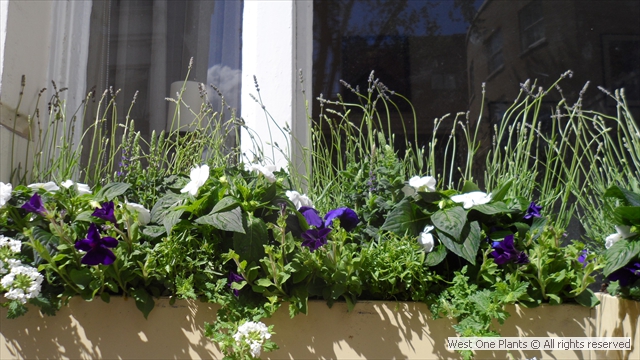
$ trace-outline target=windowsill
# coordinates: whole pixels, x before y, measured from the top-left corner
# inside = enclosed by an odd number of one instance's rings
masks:
[[[486,82],[490,80],[496,76],[501,72],[503,71],[505,67],[504,65],[505,64],[501,65],[496,69],[488,75],[485,81]]]
[[[9,107],[2,103],[0,103],[0,126],[1,126],[21,137],[26,139],[30,139],[31,130],[27,115],[20,112],[16,113],[15,109]]]
[[[534,51],[534,50],[547,44],[547,40],[546,37],[544,37],[530,45],[529,46],[529,47],[520,53],[519,57],[523,57]]]

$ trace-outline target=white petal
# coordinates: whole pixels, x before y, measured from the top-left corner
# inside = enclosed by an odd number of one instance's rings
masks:
[[[61,187],[62,186],[67,189],[73,185],[74,185],[74,182],[71,180],[69,179],[61,183]]]
[[[608,236],[605,240],[605,247],[608,249],[615,244],[615,243],[623,238],[619,233],[615,233],[617,234],[612,234]]]
[[[0,208],[4,206],[11,198],[12,190],[12,185],[9,183],[5,184],[1,182],[0,183]]]

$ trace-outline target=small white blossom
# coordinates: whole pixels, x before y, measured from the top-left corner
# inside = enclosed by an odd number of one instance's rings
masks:
[[[233,336],[238,344],[246,343],[250,347],[250,351],[253,357],[257,358],[260,356],[262,347],[266,339],[270,339],[271,335],[269,332],[268,328],[264,323],[260,322],[247,321],[239,327],[237,332]]]
[[[192,168],[190,174],[190,181],[182,190],[181,188],[181,193],[189,192],[191,195],[196,196],[200,187],[204,185],[207,180],[209,176],[209,169],[208,165],[203,165],[199,167]]]
[[[12,239],[3,235],[0,235],[0,248],[4,248],[5,247],[9,249],[12,253],[20,253],[22,244],[21,241]]]
[[[415,176],[410,178],[408,184],[404,186],[402,190],[405,196],[410,196],[414,195],[418,192],[432,192],[436,191],[436,186],[437,182],[435,178],[431,176],[419,177],[421,176]]]
[[[9,183],[6,184],[2,182],[0,182],[0,208],[2,208],[11,198],[12,189],[12,185]]]
[[[483,192],[479,191],[471,192],[459,195],[452,196],[451,200],[457,203],[463,203],[463,208],[468,209],[475,205],[480,205],[485,204],[491,201],[491,194],[487,194]]]
[[[29,299],[37,297],[40,293],[43,277],[34,267],[20,265],[11,267],[11,271],[0,280],[0,285],[6,290],[5,297],[11,300],[18,300],[24,304]]]
[[[312,201],[305,195],[307,194],[301,194],[296,191],[291,190],[287,191],[286,190],[286,195],[289,199],[296,207],[296,209],[300,209],[299,208],[304,206],[308,207],[312,207],[313,205]]]
[[[608,249],[621,239],[626,239],[636,234],[630,231],[630,226],[618,225],[616,225],[615,228],[617,232],[614,234],[609,235],[605,240],[605,247]]]
[[[79,195],[90,194],[92,193],[90,187],[86,184],[80,183],[76,183],[69,179],[60,184],[67,189],[74,185],[76,185],[76,189]]]
[[[146,225],[150,222],[151,218],[151,216],[150,211],[143,206],[139,204],[135,203],[126,202],[126,208],[133,212],[134,211],[138,213],[138,222],[142,225]]]
[[[430,232],[434,229],[434,226],[426,226],[423,231],[419,235],[418,242],[422,245],[425,252],[428,253],[432,251],[435,245],[435,240],[433,236]]]
[[[268,165],[264,166],[257,164],[245,164],[245,169],[248,171],[256,171],[260,173],[271,183],[275,182],[276,178],[273,172],[277,169],[275,165]]]
[[[61,189],[54,183],[56,182],[49,181],[51,182],[43,183],[35,183],[28,185],[28,187],[34,190],[43,189],[49,192],[53,192],[58,191]]]

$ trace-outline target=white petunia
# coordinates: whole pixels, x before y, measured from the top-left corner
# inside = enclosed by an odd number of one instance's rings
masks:
[[[435,245],[435,240],[433,236],[430,232],[434,229],[434,226],[426,226],[423,231],[419,235],[418,242],[422,245],[425,252],[428,253],[432,251]]]
[[[256,171],[260,173],[271,183],[275,182],[276,178],[273,172],[278,168],[274,165],[268,165],[264,166],[257,164],[245,164],[245,169],[248,171]]]
[[[197,166],[191,170],[190,175],[190,181],[182,190],[181,188],[181,193],[189,192],[191,195],[196,196],[200,187],[206,182],[209,176],[209,169],[208,165],[203,165],[199,167]]]
[[[28,185],[28,187],[34,190],[43,189],[49,192],[53,192],[58,191],[60,190],[59,186],[54,183],[56,182],[49,181],[51,182],[41,183],[35,183]]]
[[[90,194],[92,193],[90,187],[86,184],[80,183],[76,183],[69,179],[60,184],[67,189],[74,185],[76,185],[76,189],[79,195]]]
[[[11,199],[12,189],[12,185],[9,183],[6,184],[2,182],[0,182],[0,208],[1,208]]]
[[[452,196],[451,200],[457,203],[463,203],[463,208],[468,209],[475,205],[480,205],[485,204],[491,201],[491,194],[487,194],[483,192],[479,191],[472,192],[459,195]]]
[[[296,191],[291,190],[287,191],[286,190],[286,195],[289,199],[296,207],[296,209],[300,209],[299,208],[304,206],[308,207],[312,207],[313,205],[312,201],[305,195],[307,194],[301,194]]]
[[[139,204],[135,203],[126,202],[126,208],[133,212],[134,211],[138,213],[138,222],[142,225],[146,225],[150,222],[151,218],[150,211],[143,206]]]
[[[630,226],[618,225],[615,225],[616,232],[617,233],[609,235],[605,240],[605,247],[608,249],[621,239],[626,239],[636,234],[630,231]]]

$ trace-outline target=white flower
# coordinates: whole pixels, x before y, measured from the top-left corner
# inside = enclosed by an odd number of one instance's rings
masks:
[[[617,232],[617,233],[609,235],[605,240],[605,247],[608,249],[619,240],[628,238],[636,234],[631,232],[630,231],[630,226],[619,225],[616,225],[615,228]]]
[[[479,191],[472,192],[459,195],[452,196],[451,200],[457,203],[463,203],[463,208],[468,209],[475,205],[480,205],[485,204],[491,201],[491,194],[487,194],[483,192]]]
[[[248,171],[256,171],[260,173],[271,183],[275,182],[276,178],[273,173],[278,168],[274,165],[268,165],[264,166],[257,164],[245,164],[245,169]]]
[[[302,194],[302,195],[296,191],[290,190],[286,191],[286,195],[289,199],[296,207],[296,209],[300,209],[299,208],[304,206],[308,207],[312,207],[313,205],[312,201],[305,195],[307,194]]]
[[[64,182],[60,185],[68,189],[69,188],[75,184],[76,185],[76,189],[79,195],[90,194],[92,193],[90,188],[87,184],[77,183],[69,179]]]
[[[5,183],[0,182],[0,208],[2,208],[11,198],[12,189],[12,185],[9,183],[5,184]]]
[[[6,247],[13,253],[20,253],[22,244],[21,241],[12,239],[13,238],[5,237],[4,235],[0,235],[0,248]]]
[[[429,233],[434,229],[434,226],[426,226],[423,231],[419,235],[418,241],[423,247],[425,252],[428,253],[432,251],[435,245],[435,240],[433,236],[433,235]]]
[[[20,265],[11,267],[11,271],[0,280],[0,286],[7,290],[5,297],[11,300],[18,300],[25,305],[28,299],[37,297],[40,293],[41,285],[44,278],[34,267]]]
[[[237,343],[240,344],[244,342],[249,345],[252,356],[256,358],[260,356],[262,345],[266,339],[270,339],[271,335],[269,332],[268,328],[263,322],[257,322],[247,321],[239,327],[237,332],[233,336]]]
[[[139,204],[135,203],[125,202],[127,209],[133,212],[134,211],[138,213],[138,222],[142,225],[146,225],[150,222],[151,218],[150,211],[143,206]]]
[[[436,186],[437,182],[435,178],[431,176],[419,177],[421,176],[415,176],[409,179],[408,185],[405,185],[402,190],[405,196],[410,196],[414,195],[418,192],[432,192],[436,191]]]
[[[209,176],[209,169],[208,165],[203,165],[199,167],[197,165],[195,168],[191,169],[190,176],[191,181],[182,189],[181,188],[181,193],[189,192],[191,195],[196,196],[200,187],[205,183]]]
[[[60,188],[54,182],[50,181],[51,182],[43,183],[35,183],[28,185],[28,187],[35,190],[42,189],[43,189],[49,192],[54,192],[60,190]]]

